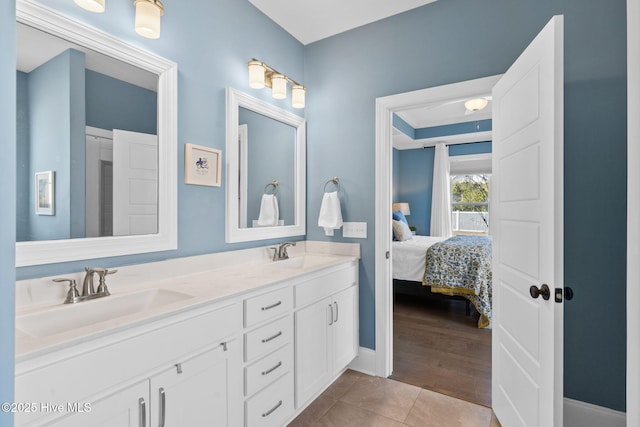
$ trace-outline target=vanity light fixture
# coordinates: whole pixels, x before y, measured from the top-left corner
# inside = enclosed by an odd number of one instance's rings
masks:
[[[264,63],[254,58],[247,63],[249,74],[249,83],[250,87],[257,89],[268,87],[272,88],[272,97],[276,99],[285,99],[287,96],[287,84],[292,83],[292,106],[295,108],[305,108],[305,102],[306,88],[299,83]]]
[[[135,0],[134,5],[136,9],[135,20],[135,31],[141,36],[152,39],[156,39],[160,37],[160,18],[164,13],[164,6],[160,0]]]
[[[468,100],[464,103],[466,109],[470,111],[479,111],[483,109],[487,106],[488,102],[489,101],[485,98],[476,98]]]
[[[105,11],[105,0],[74,0],[76,4],[86,10],[97,13],[101,13]]]
[[[135,31],[141,36],[152,39],[156,39],[160,37],[160,18],[164,13],[164,8],[163,3],[159,0],[134,0],[133,3],[136,11],[135,16]],[[92,12],[101,13],[105,11],[105,0],[74,0],[76,4],[84,9]]]

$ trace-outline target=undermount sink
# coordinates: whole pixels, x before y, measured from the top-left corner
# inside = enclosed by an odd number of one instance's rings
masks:
[[[291,258],[284,260],[274,261],[269,263],[269,268],[280,269],[303,269],[318,265],[322,263],[328,261],[326,257],[310,255],[305,255]]]
[[[119,295],[113,295],[93,300],[64,305],[48,310],[16,317],[16,328],[21,331],[30,335],[38,337],[53,335],[69,331],[85,326],[148,310],[171,303],[191,298],[191,295],[163,289],[154,288],[142,291]]]

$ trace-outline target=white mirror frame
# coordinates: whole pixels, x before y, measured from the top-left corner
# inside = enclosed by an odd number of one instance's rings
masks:
[[[84,24],[38,3],[25,0],[16,0],[16,16],[17,22],[40,29],[48,33],[97,51],[158,75],[158,133],[159,137],[158,168],[158,234],[24,242],[16,242],[16,267],[153,252],[177,249],[177,64],[173,62],[126,43],[104,32]]]
[[[232,88],[227,88],[226,95],[226,221],[226,243],[251,241],[305,235],[306,229],[306,122],[302,117],[258,99]],[[295,183],[294,224],[281,226],[250,228],[239,228],[239,221],[240,216],[239,207],[239,169],[240,165],[239,148],[239,107],[242,107],[296,128],[296,154]]]

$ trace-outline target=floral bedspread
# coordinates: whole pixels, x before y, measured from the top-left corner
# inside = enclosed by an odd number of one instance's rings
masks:
[[[472,303],[480,314],[478,328],[485,328],[491,325],[492,277],[491,261],[492,257],[492,240],[490,236],[455,236],[442,242],[433,245],[426,251],[426,263],[423,281],[423,286],[430,286],[432,292],[450,295],[464,296]]]

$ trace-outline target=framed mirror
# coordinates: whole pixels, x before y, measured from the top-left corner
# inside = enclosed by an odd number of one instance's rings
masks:
[[[304,118],[229,87],[226,94],[226,241],[230,243],[304,235],[306,231],[305,217],[306,195],[305,189],[306,163],[306,123]]]
[[[108,34],[70,18],[39,3],[17,0],[16,5],[17,33],[17,96],[18,100],[17,129],[17,224],[16,267],[177,249],[177,64],[128,44]],[[52,171],[55,175],[55,214],[46,216],[39,215],[32,205],[39,203],[34,177],[41,171]],[[115,208],[134,196],[138,197],[121,216],[122,208]],[[125,164],[137,164],[139,170],[133,171]],[[124,110],[124,105],[135,105],[129,112]]]

